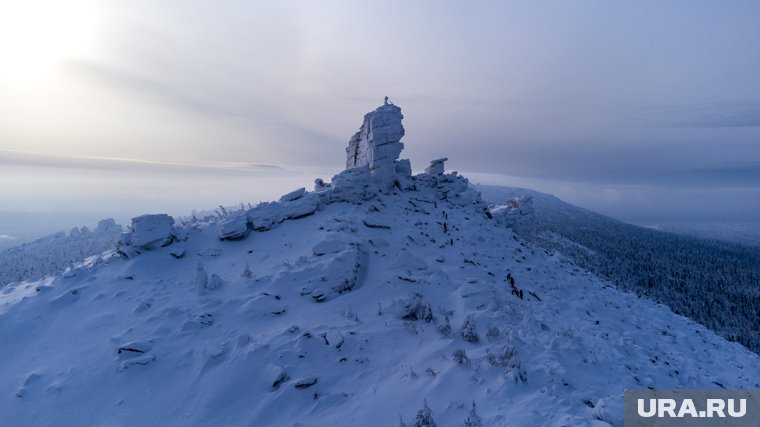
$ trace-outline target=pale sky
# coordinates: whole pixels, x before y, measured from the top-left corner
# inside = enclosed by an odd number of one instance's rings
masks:
[[[315,177],[329,178],[343,168],[347,141],[360,125],[363,114],[379,105],[386,94],[404,110],[406,156],[418,171],[431,159],[449,156],[448,167],[462,172],[476,182],[523,186],[555,194],[569,202],[624,220],[744,220],[757,218],[760,199],[760,1],[572,1],[356,1],[44,0],[0,1],[0,211],[87,212],[124,218],[147,212],[187,213],[192,209],[271,199],[298,186],[310,187]]]

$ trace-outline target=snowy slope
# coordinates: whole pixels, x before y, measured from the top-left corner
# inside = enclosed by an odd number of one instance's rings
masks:
[[[0,413],[13,425],[85,425],[394,426],[401,416],[409,426],[426,403],[439,426],[461,426],[474,401],[484,426],[622,425],[622,398],[625,387],[760,387],[760,357],[737,344],[728,342],[662,306],[620,291],[562,258],[521,240],[483,210],[483,203],[460,176],[432,171],[411,178],[402,164],[394,187],[372,187],[373,176],[352,168],[334,178],[331,186],[319,181],[314,192],[297,191],[222,222],[201,222],[173,229],[162,216],[139,218],[117,253],[110,251],[59,277],[10,285],[0,295]],[[383,183],[388,181],[387,164],[379,169]]]
[[[550,251],[559,251],[581,266],[615,283],[618,288],[630,291],[667,305],[676,313],[696,320],[727,339],[738,342],[760,354],[760,330],[757,309],[760,305],[760,248],[728,242],[681,235],[638,227],[568,204],[553,196],[526,189],[488,186],[476,186],[486,201],[499,202],[515,197],[530,196],[532,201],[532,214],[516,222],[515,231],[521,236]]]
[[[110,255],[48,283],[25,283],[6,290],[0,310],[0,342],[4,342],[0,378],[0,408],[20,425],[128,425],[140,421],[155,425],[349,425],[389,425],[400,414],[409,421],[426,398],[439,425],[459,425],[473,399],[483,419],[493,425],[528,425],[540,420],[549,425],[591,425],[596,418],[620,426],[624,387],[756,387],[760,376],[759,357],[652,303],[618,291],[568,263],[512,238],[510,230],[497,228],[480,213],[467,208],[453,209],[417,201],[417,193],[390,195],[363,205],[337,203],[308,218],[292,221],[240,241],[218,241],[217,223],[189,231],[187,240],[126,260]],[[366,253],[364,278],[356,289],[319,304],[299,292],[317,278],[311,268],[330,278],[333,259],[323,260],[311,249],[322,241],[358,242]],[[403,301],[416,292],[433,307],[434,322],[402,320]],[[134,341],[147,343],[146,365],[124,363],[117,349]],[[208,275],[218,274],[225,283],[217,290],[197,290],[197,263],[200,258]],[[515,349],[520,368],[488,364],[486,350],[499,355],[507,345]],[[465,342],[456,331],[468,314],[475,314],[480,343]],[[512,295],[503,279],[510,270],[526,297],[522,300]],[[444,311],[451,312],[452,336],[443,336],[435,327],[444,323]],[[464,348],[471,366],[454,364],[451,352]],[[370,228],[362,223],[374,206],[374,219],[393,228]],[[314,375],[320,381],[311,388],[296,389],[295,382]],[[446,211],[450,223],[448,235],[436,221]],[[271,388],[281,371],[290,377],[277,390]],[[169,254],[177,245],[187,252],[180,260]],[[488,326],[498,328],[498,336],[487,338]],[[254,277],[240,277],[248,264]],[[427,209],[415,213],[410,201]],[[454,245],[442,244],[453,237]]]

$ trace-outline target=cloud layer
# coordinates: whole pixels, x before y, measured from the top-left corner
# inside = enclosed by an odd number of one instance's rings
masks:
[[[760,180],[760,85],[756,76],[759,66],[760,4],[751,0],[727,3],[642,1],[623,5],[594,2],[487,2],[472,4],[450,1],[320,2],[178,1],[98,1],[101,24],[94,54],[60,64],[56,80],[34,93],[6,85],[0,88],[0,161],[17,175],[25,170],[73,168],[90,171],[127,172],[145,177],[260,173],[258,165],[279,165],[286,171],[336,171],[342,168],[344,146],[365,112],[379,104],[385,94],[404,109],[407,130],[405,155],[421,170],[429,159],[448,156],[454,169],[534,181],[542,189],[577,188],[563,193],[568,200],[624,218],[657,213],[663,199],[682,200],[683,211],[662,209],[663,215],[688,217],[711,214],[697,201],[721,194],[725,218],[745,216],[746,195],[756,193]],[[7,209],[23,209],[23,200],[5,197]],[[598,188],[609,189],[597,198],[589,196]],[[18,152],[45,154],[31,159]]]

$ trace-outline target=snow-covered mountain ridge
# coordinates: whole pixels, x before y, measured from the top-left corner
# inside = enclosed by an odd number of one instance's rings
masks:
[[[200,222],[177,228],[169,216],[138,216],[117,250],[106,253],[58,277],[8,286],[0,297],[0,412],[15,425],[190,425],[275,426],[395,425],[401,416],[407,425],[422,425],[429,412],[439,426],[478,425],[622,425],[622,398],[625,387],[759,387],[760,358],[736,343],[730,343],[665,307],[623,292],[564,259],[518,238],[507,225],[508,208],[491,211],[463,177],[443,171],[443,161],[434,161],[425,173],[412,176],[409,160],[400,160],[401,114],[386,104],[368,116],[347,150],[347,168],[328,183],[317,179],[314,191],[299,190],[218,222]]]
[[[669,306],[674,312],[696,320],[727,339],[738,342],[760,354],[760,317],[757,310],[760,305],[760,248],[741,244],[681,235],[638,227],[566,203],[553,196],[526,189],[476,185],[485,200],[495,201],[519,197],[531,198],[532,215],[516,222],[514,229],[518,235],[550,251],[559,251],[579,265],[612,282],[620,289],[633,292]]]

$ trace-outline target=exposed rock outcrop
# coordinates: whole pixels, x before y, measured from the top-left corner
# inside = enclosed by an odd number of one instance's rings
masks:
[[[467,179],[454,172],[446,174],[444,167],[445,158],[434,159],[424,173],[413,176],[411,162],[407,159],[398,159],[405,145],[400,142],[405,133],[402,123],[403,116],[399,107],[387,102],[365,115],[360,130],[352,136],[346,149],[346,169],[333,177],[330,183],[316,178],[313,192],[301,187],[284,195],[277,201],[261,203],[252,208],[227,215],[217,223],[218,235],[221,240],[236,240],[245,238],[253,231],[267,231],[286,220],[294,220],[313,214],[331,203],[341,202],[360,203],[371,199],[382,193],[401,191],[418,191],[426,187],[433,188],[438,200],[444,200],[457,205],[472,203],[483,204],[478,192],[471,188]],[[166,214],[158,215],[146,215],[133,219],[132,231],[123,235],[119,254],[129,257],[132,253],[167,245],[178,238],[173,232],[173,219]],[[363,223],[368,227],[389,228],[388,224],[378,225],[368,219]],[[102,223],[103,228],[112,228],[112,223]]]

